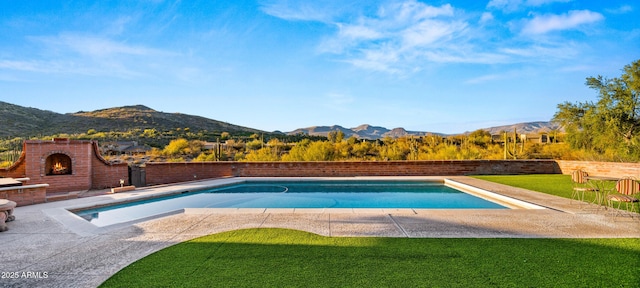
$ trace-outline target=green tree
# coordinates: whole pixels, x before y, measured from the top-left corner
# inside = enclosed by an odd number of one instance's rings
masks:
[[[353,144],[353,147],[351,152],[353,156],[357,160],[366,160],[370,159],[373,160],[379,154],[377,148],[376,150],[372,142],[366,141],[360,141],[362,142],[357,142]]]
[[[618,78],[608,79],[601,76],[586,78],[586,86],[598,91],[598,100],[595,104],[591,102],[575,103],[564,102],[558,105],[558,110],[554,116],[553,120],[561,124],[566,130],[566,141],[575,149],[584,149],[600,155],[606,155],[615,157],[622,161],[640,161],[640,59],[624,67],[622,76]]]
[[[411,144],[409,138],[405,137],[396,139],[393,139],[389,137],[385,137],[383,140],[384,145],[379,148],[379,156],[384,160],[407,160],[407,156],[411,151]],[[415,160],[414,158],[410,160]]]
[[[344,132],[340,130],[335,130],[337,131],[330,131],[327,136],[328,140],[332,143],[341,143],[345,136]]]
[[[158,133],[156,129],[144,129],[143,133],[139,136],[149,138],[154,138],[158,136]]]
[[[306,152],[304,156],[304,161],[332,161],[334,156],[334,151],[333,146],[330,142],[326,141],[314,141],[316,142],[311,142],[309,146],[307,147]]]
[[[179,139],[172,140],[163,150],[163,154],[169,156],[174,156],[182,154],[188,149],[189,145],[189,141],[183,138],[179,138]]]
[[[202,152],[194,159],[192,160],[195,162],[208,162],[217,161],[217,157],[216,157],[215,153],[208,153]]]
[[[252,150],[246,155],[244,160],[247,161],[278,161],[280,160],[278,155],[273,149],[265,147],[257,150]]]
[[[468,139],[472,144],[485,148],[492,142],[492,136],[488,131],[481,129],[479,129],[469,134]]]
[[[311,143],[312,142],[308,139],[303,139],[295,144],[288,153],[282,156],[282,160],[285,161],[304,161],[305,159],[305,155],[308,147]]]
[[[180,155],[184,155],[197,156],[201,152],[203,145],[202,141],[195,140],[189,141],[183,138],[179,138],[171,141],[163,150],[163,154],[167,156],[174,157]]]
[[[247,143],[246,142],[246,146],[247,150],[254,150],[261,149],[264,145],[264,144],[261,140],[257,139],[255,139],[251,141]]]

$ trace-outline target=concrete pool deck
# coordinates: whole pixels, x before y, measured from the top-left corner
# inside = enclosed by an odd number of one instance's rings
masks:
[[[16,221],[7,223],[10,230],[0,233],[0,256],[2,260],[0,286],[5,287],[95,287],[129,264],[145,256],[174,244],[209,234],[238,229],[274,227],[296,229],[333,237],[372,237],[492,238],[640,238],[640,222],[638,218],[608,216],[609,212],[594,205],[578,205],[568,199],[461,176],[446,178],[548,208],[504,210],[481,209],[455,210],[368,209],[187,209],[176,214],[144,221],[99,228],[66,211],[65,209],[106,204],[148,195],[193,190],[206,186],[235,182],[237,178],[218,179],[145,188],[130,192],[90,197],[15,208]]]

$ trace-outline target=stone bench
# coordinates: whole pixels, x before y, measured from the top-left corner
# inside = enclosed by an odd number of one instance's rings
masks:
[[[9,222],[15,220],[15,216],[13,215],[13,211],[16,206],[16,202],[5,199],[0,199],[0,232],[4,232],[4,231],[8,230],[8,225],[7,227],[6,222]]]

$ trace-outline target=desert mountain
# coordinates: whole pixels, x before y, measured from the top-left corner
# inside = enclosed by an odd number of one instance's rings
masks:
[[[369,139],[367,140],[379,139],[387,137],[396,138],[409,135],[422,136],[430,134],[435,135],[441,135],[443,134],[436,133],[413,131],[408,131],[403,128],[399,128],[389,129],[382,127],[365,124],[352,128],[345,128],[339,125],[327,126],[314,126],[306,128],[300,128],[285,134],[291,135],[304,134],[315,136],[327,136],[329,132],[336,131],[342,131],[346,138],[355,137],[361,139]]]
[[[520,133],[530,134],[541,133],[546,133],[550,132],[554,130],[562,131],[562,128],[558,124],[551,122],[540,121],[536,122],[531,122],[500,126],[482,129],[491,133],[492,135],[499,134],[503,131],[511,132],[515,129]]]
[[[345,128],[339,125],[327,126],[314,126],[306,128],[300,128],[287,133],[288,135],[305,134],[316,136],[327,136],[329,132],[336,131],[342,131],[346,138],[353,137],[370,140],[383,138],[387,137],[396,138],[409,135],[415,136],[436,135],[446,136],[445,134],[419,131],[408,131],[402,128],[389,129],[382,127],[365,124],[352,128]],[[481,129],[487,131],[494,135],[499,134],[504,131],[512,132],[515,128],[518,133],[532,134],[549,132],[553,130],[561,130],[559,126],[551,122],[538,121],[538,122],[519,123],[517,124],[492,127]]]
[[[254,133],[281,134],[277,131],[272,133],[197,116],[178,113],[170,113],[160,112],[143,105],[127,106],[103,109],[89,112],[82,111],[74,113],[61,114],[50,111],[24,107],[0,101],[0,137],[17,137],[46,136],[64,133],[70,134],[85,133],[91,129],[98,131],[127,131],[135,129],[155,129],[159,131],[164,131],[187,128],[193,131],[226,132],[233,134],[250,134]],[[297,129],[285,134],[292,135],[305,134],[313,136],[327,136],[330,131],[341,131],[345,134],[345,138],[354,137],[361,139],[380,139],[386,137],[396,138],[409,135],[421,136],[428,135],[447,135],[438,133],[415,131],[408,131],[403,128],[388,129],[384,127],[365,124],[352,128],[346,128],[338,125],[328,126],[316,126]],[[519,133],[537,133],[561,130],[557,125],[550,122],[531,122],[486,128],[491,134],[498,134],[503,131],[512,131],[516,128]]]
[[[232,133],[261,133],[265,131],[244,127],[202,117],[178,113],[168,113],[156,111],[148,107],[140,105],[119,107],[104,109],[88,112],[80,112],[63,114],[32,108],[24,107],[0,101],[0,137],[26,137],[44,135],[86,133],[90,128],[99,131],[126,131],[134,129],[155,129],[159,131],[166,131],[181,128],[188,128],[194,131],[227,132]]]

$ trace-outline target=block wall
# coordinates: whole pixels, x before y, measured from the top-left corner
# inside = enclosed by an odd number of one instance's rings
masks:
[[[239,162],[234,165],[234,176],[269,176],[273,177],[284,176],[350,177],[355,176],[440,176],[467,175],[496,174],[552,174],[560,171],[554,161],[544,160],[510,160],[506,161],[486,160],[456,160],[452,161],[383,161],[377,162],[373,161],[325,162]]]
[[[589,175],[596,176],[604,176],[620,178],[625,177],[633,177],[640,180],[640,163],[631,163],[609,162],[585,161],[578,161],[556,160],[563,174],[571,174],[572,171],[579,169],[586,171]]]
[[[201,179],[233,176],[238,177],[340,177],[367,176],[441,176],[495,174],[554,174],[561,173],[555,161],[551,160],[461,160],[457,161],[403,161],[323,162],[232,162],[148,163],[145,168],[147,185],[154,185],[189,181]]]
[[[155,185],[190,181],[203,179],[225,177],[235,176],[233,172],[233,168],[234,162],[192,162],[168,163],[147,163],[145,168],[146,180],[146,185]]]
[[[124,180],[124,186],[130,185],[128,164],[124,163],[114,164],[110,163],[103,158],[100,154],[98,146],[96,142],[93,142],[91,146],[92,150],[91,163],[92,168],[91,183],[91,189],[103,189],[107,188],[120,187],[120,179]]]
[[[42,203],[46,202],[46,197],[47,187],[25,188],[20,188],[20,186],[16,186],[15,189],[7,190],[0,191],[0,199],[7,199],[16,202],[18,206],[22,206]]]

